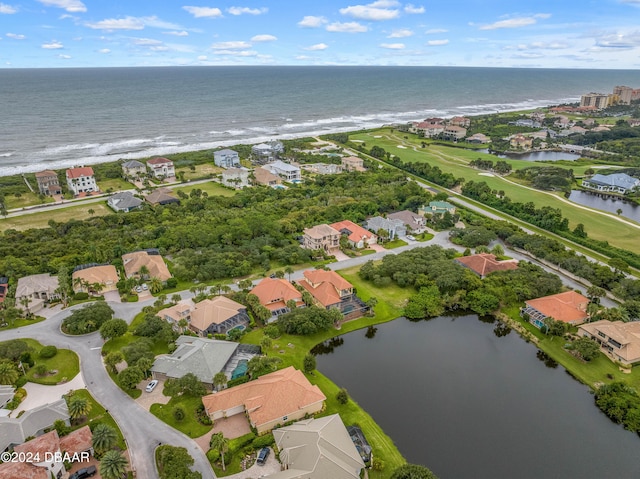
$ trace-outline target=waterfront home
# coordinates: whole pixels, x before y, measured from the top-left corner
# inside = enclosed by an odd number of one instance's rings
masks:
[[[270,479],[359,479],[365,465],[359,452],[356,448],[339,414],[334,414],[329,416],[316,419],[312,418],[298,421],[290,425],[273,430],[273,434],[277,448],[280,452],[279,458],[282,464],[283,471],[270,475]]]
[[[124,191],[126,192],[119,192],[110,196],[107,201],[107,205],[117,212],[129,212],[141,208],[142,202],[143,201],[137,198],[130,192]]]
[[[448,123],[451,125],[467,128],[469,127],[471,122],[469,118],[461,116],[455,116],[450,119]]]
[[[533,139],[531,137],[522,135],[523,134],[518,134],[510,137],[510,147],[518,149],[528,149],[532,148],[533,143]]]
[[[282,180],[279,176],[272,173],[266,169],[262,168],[255,168],[254,172],[253,172],[256,184],[261,185],[275,187],[282,184]]]
[[[62,194],[62,190],[59,181],[58,177],[56,172],[52,170],[45,170],[35,174],[36,181],[38,185],[39,192],[46,196],[51,196],[58,195]]]
[[[65,399],[59,399],[56,401],[44,404],[26,411],[18,417],[14,418],[0,415],[0,451],[4,451],[8,448],[25,442],[28,438],[42,435],[48,429],[53,426],[54,422],[58,420],[63,421],[68,427],[70,424],[70,417],[67,405]]]
[[[341,165],[344,171],[351,172],[353,171],[360,172],[366,171],[363,160],[361,158],[353,156],[343,157],[341,160]]]
[[[342,234],[348,236],[348,241],[351,246],[355,248],[364,248],[369,245],[377,243],[377,235],[354,223],[348,219],[328,225]]]
[[[426,222],[424,216],[422,216],[409,210],[402,210],[402,211],[391,213],[387,215],[388,219],[398,220],[402,221],[405,227],[408,232],[416,233],[420,233],[424,231],[426,226]]]
[[[17,308],[33,313],[40,311],[44,307],[45,303],[59,298],[59,293],[57,292],[59,285],[58,276],[52,276],[48,273],[26,276],[18,279],[15,296]]]
[[[439,123],[431,123],[425,121],[421,122],[411,122],[409,128],[409,132],[414,133],[422,137],[427,138],[432,138],[444,132],[445,126]]]
[[[420,207],[418,210],[418,214],[423,216],[427,214],[438,215],[442,215],[447,212],[453,215],[456,213],[456,207],[453,205],[445,201],[431,201],[428,205]]]
[[[185,320],[189,329],[202,337],[206,337],[210,334],[227,334],[231,329],[238,328],[245,329],[249,324],[249,319],[246,307],[224,296],[217,296],[212,299],[207,299],[195,304],[190,300],[180,301],[175,305],[157,312],[157,316],[161,317],[174,325],[174,329],[179,329],[180,320]]]
[[[257,163],[262,164],[276,160],[284,151],[284,146],[282,142],[273,140],[273,141],[252,146],[251,153],[253,161]]]
[[[142,163],[136,160],[131,160],[122,164],[123,177],[133,179],[135,179],[146,176],[147,170],[146,166]]]
[[[224,168],[231,168],[235,167],[240,166],[240,158],[238,152],[230,149],[221,149],[223,150],[214,151],[214,161],[215,165]]]
[[[462,139],[466,136],[467,132],[465,128],[459,126],[451,125],[447,125],[442,133],[443,138],[448,140],[452,140],[456,141]]]
[[[75,268],[72,274],[72,284],[74,292],[86,292],[101,293],[118,290],[116,285],[119,280],[118,274],[114,265],[82,265]],[[95,285],[99,285],[98,289]]]
[[[322,250],[330,254],[340,247],[340,232],[326,224],[321,224],[303,230],[303,234],[302,247],[311,250]]]
[[[581,185],[587,188],[603,192],[611,192],[625,194],[634,190],[640,189],[640,180],[639,180],[624,173],[617,173],[607,175],[597,174],[588,179],[584,179]]]
[[[147,166],[151,172],[152,176],[157,179],[171,178],[175,177],[175,169],[173,161],[166,158],[161,157],[157,157],[147,161]]]
[[[290,300],[295,302],[296,307],[301,307],[305,305],[302,299],[302,293],[295,288],[291,283],[283,279],[275,278],[263,278],[250,292],[258,297],[260,304],[270,310],[272,314],[269,322],[274,321],[280,315],[290,311],[289,307],[287,304]]]
[[[512,259],[510,260],[498,261],[495,255],[487,253],[473,255],[460,257],[455,259],[454,261],[463,266],[471,270],[481,278],[485,278],[489,274],[496,271],[514,270],[518,268],[518,261]]]
[[[578,335],[587,337],[593,339],[601,346],[602,350],[614,360],[619,362],[629,367],[640,362],[640,322],[634,321],[629,322],[601,320],[595,322],[582,324],[578,330]]]
[[[158,188],[151,193],[145,196],[145,200],[150,204],[154,206],[159,205],[166,205],[174,203],[180,204],[180,200],[172,194],[172,190],[168,188]]]
[[[249,186],[249,170],[243,167],[241,168],[229,168],[222,172],[221,176],[223,185],[237,189],[241,189],[245,187]]]
[[[557,321],[561,321],[576,326],[582,324],[588,319],[587,306],[589,302],[588,298],[574,291],[570,291],[562,293],[525,301],[526,306],[521,309],[521,315],[527,318],[535,326],[539,328],[544,327],[544,320],[548,318],[552,318]]]
[[[301,182],[301,171],[299,167],[286,163],[280,160],[275,161],[267,164],[261,167],[267,170],[276,175],[280,176],[284,180],[288,182]]]
[[[207,413],[213,421],[239,414],[246,414],[251,426],[256,429],[257,434],[263,434],[284,423],[301,419],[308,415],[316,413],[323,409],[326,397],[318,387],[310,383],[301,371],[291,366],[284,369],[267,374],[246,383],[203,397],[202,401]]]
[[[404,237],[407,233],[407,229],[402,220],[389,218],[390,217],[385,218],[380,216],[376,216],[366,220],[364,227],[377,234],[380,230],[387,231],[389,240],[392,240],[398,237]]]
[[[153,278],[157,278],[164,282],[171,277],[171,275],[161,255],[155,250],[145,250],[124,254],[122,257],[126,278],[146,279]],[[145,266],[147,273],[141,273],[140,271]]]
[[[307,270],[303,272],[303,278],[296,283],[310,293],[317,305],[326,309],[335,308],[339,309],[344,315],[349,315],[349,319],[359,317],[368,309],[364,303],[355,295],[353,285],[343,278],[337,273],[333,271],[317,270]]]
[[[83,194],[95,192],[99,191],[94,175],[94,170],[90,167],[80,167],[76,168],[71,168],[66,170],[66,179],[69,190],[76,196]]]
[[[487,136],[481,133],[477,133],[473,135],[472,135],[465,140],[469,143],[483,144],[490,143],[491,139]]]

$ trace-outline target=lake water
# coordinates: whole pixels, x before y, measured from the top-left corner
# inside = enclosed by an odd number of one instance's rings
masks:
[[[500,157],[505,158],[515,159],[529,161],[547,161],[570,160],[576,160],[580,158],[580,155],[567,152],[555,151],[539,151],[523,154],[516,154],[500,155]]]
[[[610,198],[602,197],[592,193],[576,190],[572,190],[568,199],[582,205],[617,214],[618,209],[622,210],[621,216],[622,216],[635,221],[640,222],[640,206],[626,201]]]
[[[588,388],[571,378],[563,368],[545,359],[532,344],[528,344],[513,332],[508,334],[495,325],[479,321],[476,315],[454,317],[441,317],[425,322],[412,322],[402,319],[376,326],[375,330],[360,330],[342,336],[332,353],[317,355],[317,368],[341,387],[346,387],[352,398],[366,410],[392,439],[409,462],[426,465],[442,479],[560,478],[565,479],[640,478],[640,438],[612,422],[598,410]]]

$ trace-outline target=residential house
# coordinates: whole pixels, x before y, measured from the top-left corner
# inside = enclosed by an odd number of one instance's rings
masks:
[[[611,131],[610,127],[604,125],[600,125],[595,127],[590,130],[592,132],[606,132]]]
[[[477,133],[473,135],[472,135],[465,140],[469,143],[483,144],[490,143],[491,139],[487,136],[481,133]]]
[[[266,169],[262,168],[255,168],[254,173],[255,180],[254,180],[256,184],[261,185],[275,187],[282,184],[282,180],[279,176],[272,173]]]
[[[57,291],[59,284],[57,276],[52,276],[48,273],[40,274],[23,277],[18,279],[15,296],[16,302],[16,307],[27,310],[31,313],[35,313],[39,311],[44,307],[45,303],[59,298],[59,294]],[[22,304],[25,297],[29,301],[27,305]]]
[[[115,212],[129,212],[133,210],[140,209],[142,205],[142,200],[134,196],[133,193],[124,191],[114,194],[109,197],[107,201],[108,206],[112,208]]]
[[[462,139],[466,136],[467,132],[466,128],[458,126],[452,125],[447,125],[442,133],[443,137],[448,140],[452,140],[456,141]]]
[[[173,161],[166,158],[161,157],[157,157],[147,161],[147,166],[150,170],[153,177],[159,179],[171,178],[175,177],[175,169]]]
[[[348,238],[349,244],[355,248],[364,248],[369,245],[377,243],[377,236],[360,226],[348,220],[344,220],[339,222],[334,223],[329,226],[340,232],[341,235],[346,235]]]
[[[172,325],[174,330],[181,331],[183,327],[180,324],[183,319],[187,326],[191,318],[191,313],[195,307],[195,303],[190,299],[186,299],[180,301],[174,305],[161,310],[155,315],[168,322]]]
[[[161,255],[155,250],[144,250],[125,254],[122,257],[125,274],[127,278],[133,277],[138,278],[142,277],[140,271],[143,266],[147,269],[148,273],[142,275],[144,279],[157,278],[164,282],[171,277],[171,275]]]
[[[611,192],[625,194],[634,190],[640,189],[640,180],[632,177],[624,173],[616,173],[607,175],[597,174],[588,179],[583,179],[582,184],[585,188],[594,189],[598,191]]]
[[[418,209],[418,214],[423,216],[429,214],[441,215],[447,212],[453,215],[456,213],[456,207],[453,205],[445,201],[431,201],[428,206],[423,206]]]
[[[380,230],[387,231],[389,240],[392,240],[398,237],[404,237],[407,233],[406,227],[403,221],[398,219],[385,218],[380,216],[377,216],[370,218],[366,221],[364,227],[377,234],[378,234]]]
[[[309,228],[305,228],[303,231],[303,236],[302,247],[311,250],[322,250],[331,254],[332,252],[340,247],[340,232],[326,224],[322,224]]]
[[[573,123],[568,117],[561,115],[557,117],[556,117],[554,122],[554,126],[561,129],[566,129],[570,127]]]
[[[552,318],[557,321],[561,321],[576,326],[581,324],[588,320],[587,307],[589,299],[574,291],[569,291],[563,293],[525,301],[526,307],[521,309],[521,315],[525,315],[534,326],[541,328],[544,324],[544,320],[548,318]]]
[[[569,134],[580,134],[584,135],[588,130],[582,127],[576,125],[569,128],[568,131]]]
[[[317,270],[306,270],[303,274],[303,279],[299,280],[297,283],[310,293],[317,305],[326,309],[333,308],[337,308],[344,314],[350,316],[349,319],[361,316],[363,312],[368,309],[364,303],[355,295],[353,285],[343,278],[337,273],[333,271]]]
[[[27,479],[51,479],[51,473],[49,469],[45,467],[40,467],[28,462],[7,462],[0,464],[0,477],[14,479],[14,478]],[[60,474],[59,478],[63,478],[63,474]],[[58,475],[54,477],[58,479]],[[51,465],[55,466],[55,463]]]
[[[58,420],[63,421],[68,427],[70,424],[70,417],[67,405],[65,399],[60,399],[54,402],[42,405],[26,411],[18,417],[14,418],[6,416],[0,416],[0,451],[4,451],[8,448],[25,442],[27,438],[42,435],[46,430],[53,426],[54,422]]]
[[[301,171],[299,167],[286,163],[280,160],[275,161],[267,164],[261,167],[267,170],[273,174],[278,175],[286,181],[295,183],[301,181]]]
[[[10,385],[0,385],[0,409],[4,408],[13,398],[15,393],[15,388]]]
[[[71,168],[66,170],[66,175],[67,185],[70,191],[76,196],[77,196],[83,193],[90,193],[99,191],[94,175],[94,170],[90,167],[81,167],[77,168]]]
[[[172,194],[172,190],[168,188],[158,188],[151,193],[145,196],[145,200],[149,203],[154,206],[159,205],[165,205],[175,203],[179,204],[180,200]]]
[[[627,121],[630,127],[635,127],[640,126],[640,118],[631,118],[627,120]]]
[[[603,351],[613,359],[629,367],[640,362],[640,322],[634,321],[629,322],[601,320],[596,322],[582,324],[578,329],[578,335],[588,337],[599,343]]]
[[[213,388],[213,377],[218,373],[225,370],[226,366],[236,353],[240,343],[188,336],[180,336],[176,341],[177,348],[172,354],[157,356],[151,368],[153,379],[164,380],[171,378],[175,379],[180,378],[189,373],[193,374],[204,384],[209,388]]]
[[[187,323],[187,327],[201,337],[205,337],[209,334],[225,334],[235,328],[246,328],[250,322],[247,312],[246,307],[224,296],[217,296],[212,299],[206,299],[196,304],[189,300],[182,301],[173,306],[160,311],[156,314],[174,325],[178,325],[183,318]]]
[[[399,220],[403,222],[408,232],[415,233],[419,233],[423,232],[426,228],[426,221],[424,217],[418,214],[408,210],[404,210],[397,212],[388,214],[386,218],[397,220]]]
[[[364,162],[361,158],[353,156],[343,157],[341,160],[341,165],[344,171],[350,172],[355,171],[360,172],[367,171],[364,167]]]
[[[83,265],[75,268],[72,274],[72,283],[74,292],[88,292],[101,293],[118,290],[116,285],[119,280],[118,274],[114,265]],[[100,285],[103,289],[95,288],[95,285]]]
[[[291,283],[283,279],[273,278],[263,278],[249,293],[257,296],[261,305],[264,306],[271,311],[272,317],[269,322],[274,321],[280,315],[291,311],[287,305],[290,300],[296,302],[296,307],[301,307],[305,305],[302,299],[302,293],[297,290]]]
[[[221,149],[223,150],[214,151],[214,163],[218,166],[224,168],[231,168],[235,167],[240,166],[240,158],[238,152],[230,149]]]
[[[222,183],[223,185],[237,189],[241,189],[245,187],[249,186],[249,170],[243,167],[241,168],[229,168],[222,172]]]
[[[38,188],[40,193],[46,196],[51,196],[58,195],[62,194],[62,191],[57,174],[54,170],[45,170],[35,174],[36,182],[37,180]]]
[[[433,118],[428,118],[424,120],[425,123],[433,125],[439,124],[443,124],[445,123],[445,119],[438,117],[431,117]]]
[[[284,145],[279,141],[270,141],[272,142],[264,143],[252,146],[251,154],[254,161],[260,164],[271,162],[279,158],[279,157],[284,151]]]
[[[533,142],[532,137],[522,135],[522,134],[511,136],[510,141],[510,147],[518,149],[528,149],[532,148]]]
[[[270,475],[270,479],[359,479],[365,465],[359,452],[356,448],[347,429],[338,413],[321,418],[301,420],[290,425],[273,430],[274,439],[280,455],[283,471]]]
[[[315,414],[323,409],[326,397],[319,388],[308,381],[302,372],[290,366],[286,368],[263,376],[243,384],[203,397],[202,401],[207,413],[214,421],[218,419],[245,413],[251,425],[258,434],[263,434],[284,423],[301,419],[308,415]]]
[[[449,120],[449,124],[452,125],[467,128],[469,127],[471,122],[469,118],[461,116],[455,116]]]
[[[432,123],[424,121],[422,122],[414,122],[410,124],[409,131],[418,135],[425,138],[432,138],[444,132],[445,126],[440,123]]]
[[[8,282],[9,282],[7,277],[0,277],[0,304],[4,302],[8,293],[9,287]]]
[[[338,174],[342,172],[342,166],[335,164],[318,163],[309,164],[301,165],[301,168],[312,173],[324,175],[327,174]]]
[[[136,160],[131,160],[122,164],[123,177],[127,178],[134,179],[140,178],[146,176],[147,172],[147,168],[143,163]]]
[[[513,259],[501,261],[497,260],[495,255],[487,253],[473,255],[460,257],[455,259],[454,261],[463,266],[471,270],[481,278],[485,278],[489,274],[496,271],[514,270],[518,268],[518,261]]]

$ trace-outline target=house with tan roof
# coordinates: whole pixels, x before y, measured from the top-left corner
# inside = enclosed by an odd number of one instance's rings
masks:
[[[490,143],[491,141],[490,137],[486,136],[485,134],[479,133],[475,133],[467,138],[466,140],[468,143],[472,143],[483,144]]]
[[[147,161],[147,166],[151,172],[152,176],[158,179],[162,179],[175,177],[175,169],[173,161],[166,158],[161,157],[157,157]]]
[[[402,221],[406,228],[408,232],[415,233],[419,233],[423,232],[426,228],[426,221],[424,216],[413,212],[409,210],[404,210],[397,212],[388,214],[386,218]]]
[[[174,330],[181,331],[182,327],[179,325],[182,319],[189,322],[191,318],[191,313],[195,307],[195,303],[190,299],[186,299],[180,301],[174,305],[163,309],[157,312],[156,315],[162,319],[168,322],[172,325]]]
[[[260,304],[264,306],[272,312],[272,317],[269,322],[274,321],[280,315],[290,311],[287,303],[292,300],[296,302],[296,307],[301,307],[305,305],[302,299],[302,293],[295,288],[290,282],[283,279],[275,278],[263,278],[250,292],[258,297]]]
[[[578,329],[578,335],[594,339],[601,347],[603,352],[613,359],[629,367],[636,364],[640,363],[640,322],[635,321],[629,322],[601,320],[595,322],[582,324]]]
[[[114,265],[83,265],[75,268],[72,274],[72,284],[74,292],[88,292],[92,291],[98,293],[113,291],[118,290],[116,285],[119,280],[118,274]],[[102,289],[96,289],[94,285],[102,285]]]
[[[321,224],[303,230],[303,236],[302,247],[311,250],[322,250],[330,254],[340,248],[340,239],[341,233],[334,228],[326,224]]]
[[[16,307],[34,313],[39,311],[44,307],[45,303],[59,298],[59,294],[57,291],[59,284],[58,277],[47,273],[27,276],[18,279],[15,295],[16,303]],[[29,299],[29,304],[25,306],[21,303],[24,298]]]
[[[456,141],[462,139],[466,136],[467,132],[466,128],[460,126],[452,125],[447,125],[442,133],[442,135],[445,139],[452,140]]]
[[[261,185],[274,187],[282,184],[282,178],[279,176],[272,173],[268,170],[263,168],[255,168],[253,172],[254,176],[254,180],[256,184]]]
[[[495,254],[483,253],[467,256],[456,258],[454,261],[463,266],[471,270],[481,278],[485,278],[489,274],[496,271],[514,270],[518,268],[518,261],[513,259],[501,261],[497,260]]]
[[[143,266],[147,268],[148,273],[143,275],[143,279],[157,278],[164,282],[171,277],[171,275],[161,255],[154,251],[145,251],[147,250],[128,253],[122,256],[123,263],[125,274],[127,278],[141,278],[140,270]]]
[[[548,318],[552,318],[557,321],[561,321],[576,326],[582,324],[588,319],[587,306],[589,302],[588,298],[574,291],[566,292],[535,299],[525,301],[526,306],[521,309],[521,315],[526,318],[535,326],[539,328],[544,327],[544,320]]]
[[[158,188],[151,193],[145,196],[145,201],[154,206],[159,205],[166,205],[174,203],[180,204],[180,200],[173,195],[172,191],[168,188]]]
[[[469,118],[461,116],[454,116],[456,117],[452,117],[449,121],[449,124],[461,127],[467,128],[469,127],[471,122]]]
[[[318,387],[310,383],[302,372],[290,366],[284,369],[265,375],[246,383],[203,397],[202,401],[208,415],[214,420],[245,413],[252,427],[256,428],[257,434],[263,434],[280,425],[289,421],[301,419],[308,415],[315,414],[323,409],[326,397]]]
[[[317,305],[326,309],[333,308],[337,308],[345,315],[349,315],[348,319],[353,319],[360,316],[369,309],[354,293],[353,285],[343,278],[337,273],[333,271],[317,270],[307,270],[303,272],[303,278],[297,282],[300,286],[310,293]]]
[[[71,168],[66,170],[66,179],[69,190],[76,196],[82,193],[90,193],[99,191],[95,178],[93,169],[90,167],[80,167],[76,168]]]
[[[56,171],[50,170],[44,170],[35,174],[36,181],[38,185],[39,192],[46,196],[51,196],[63,194]]]
[[[190,300],[182,301],[173,306],[159,311],[157,315],[173,324],[175,330],[183,318],[187,323],[187,327],[201,337],[205,337],[209,334],[227,334],[232,328],[247,327],[250,321],[245,306],[224,296],[217,296],[212,299],[206,299],[196,304]]]
[[[339,222],[334,223],[329,226],[340,232],[341,235],[346,235],[350,244],[355,248],[363,248],[369,245],[377,243],[377,235],[354,223],[348,220],[344,220]]]
[[[365,465],[349,434],[342,420],[338,414],[328,416],[316,419],[312,418],[296,422],[291,425],[273,430],[275,441],[280,454],[283,471],[268,476],[273,479],[359,479]]]
[[[343,157],[341,160],[341,165],[343,170],[349,172],[355,171],[360,172],[366,171],[366,168],[364,168],[364,164],[362,159],[358,157],[351,156],[347,157]]]
[[[533,142],[532,137],[522,135],[521,133],[510,138],[510,147],[518,149],[528,149],[532,148]]]

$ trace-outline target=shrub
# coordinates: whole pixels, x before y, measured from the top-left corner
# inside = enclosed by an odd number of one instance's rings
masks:
[[[18,388],[22,388],[28,381],[27,377],[23,375],[18,378],[18,379],[15,383],[15,387]]]
[[[263,331],[265,335],[271,338],[272,339],[277,339],[281,335],[280,331],[278,327],[272,324],[265,327]]]
[[[58,351],[56,346],[52,345],[49,345],[44,347],[40,350],[39,355],[42,358],[47,359],[52,358],[56,355]]]
[[[220,454],[218,450],[212,449],[210,449],[206,454],[208,460],[212,464],[216,462],[220,459]],[[225,461],[227,460],[227,456],[225,454]]]
[[[86,300],[89,298],[89,294],[86,292],[77,292],[79,293],[75,293],[73,297],[74,300]]]
[[[275,440],[272,434],[270,433],[259,437],[257,437],[253,440],[251,444],[253,448],[258,449],[271,446],[275,444]]]
[[[177,421],[181,421],[184,419],[185,415],[184,409],[183,409],[180,407],[176,407],[173,411],[173,415],[176,420]]]
[[[178,283],[178,281],[176,278],[170,277],[172,278],[167,279],[166,284],[167,288],[173,288],[177,287]]]
[[[226,383],[228,388],[241,384],[248,382],[250,378],[249,377],[248,375],[245,375],[238,378],[230,380]]]
[[[336,398],[339,403],[343,405],[347,403],[349,400],[349,396],[347,391],[345,388],[341,388],[339,392],[337,393]]]
[[[44,376],[48,371],[46,365],[42,364],[38,364],[34,369],[35,374],[39,376]]]

